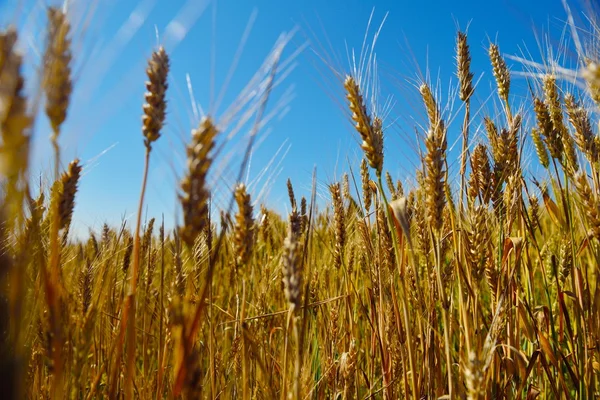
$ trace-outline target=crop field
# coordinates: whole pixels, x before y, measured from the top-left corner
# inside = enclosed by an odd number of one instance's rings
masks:
[[[146,152],[138,206],[131,220],[84,235],[73,235],[72,220],[85,163],[64,158],[59,141],[77,81],[73,68],[73,24],[64,8],[48,6],[36,94],[25,91],[28,67],[18,45],[22,39],[18,26],[0,28],[0,151],[2,179],[0,247],[0,397],[19,399],[357,399],[595,399],[600,397],[600,138],[598,132],[600,97],[600,27],[590,18],[584,34],[568,20],[564,31],[573,37],[576,68],[507,57],[495,40],[487,44],[488,67],[482,83],[471,67],[472,50],[467,30],[456,31],[453,66],[453,89],[443,95],[436,80],[422,79],[414,87],[422,117],[416,127],[419,162],[411,177],[393,175],[385,165],[396,150],[388,145],[389,112],[382,111],[374,43],[356,52],[355,62],[332,72],[350,135],[363,159],[338,178],[324,181],[316,165],[312,182],[287,182],[287,215],[268,202],[260,203],[243,178],[273,88],[284,74],[283,41],[277,42],[247,94],[244,120],[251,126],[236,182],[214,188],[228,134],[237,128],[235,120],[205,113],[187,138],[184,171],[177,181],[178,220],[172,229],[165,227],[164,215],[172,210],[148,209],[145,203],[149,164],[161,139],[172,94],[169,81],[172,65],[168,47],[158,44],[147,57],[146,74],[136,77],[147,92],[139,105],[139,146]],[[31,173],[31,143],[37,120],[44,119],[52,131],[41,133],[54,157],[43,186]],[[515,100],[508,63],[524,63],[529,92]],[[493,88],[484,109],[474,97],[484,84]],[[297,187],[311,187],[310,196],[298,196]]]

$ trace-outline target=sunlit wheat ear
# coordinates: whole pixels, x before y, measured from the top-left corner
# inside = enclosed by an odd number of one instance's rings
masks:
[[[49,21],[48,27],[46,51],[44,57],[44,81],[43,83],[46,96],[46,113],[50,121],[53,131],[53,140],[56,140],[59,134],[61,125],[65,121],[72,91],[71,68],[71,62],[72,58],[71,49],[71,41],[69,37],[70,24],[65,13],[58,8],[50,7],[47,13]]]
[[[59,209],[59,229],[64,229],[68,231],[71,221],[75,203],[75,197],[82,167],[78,164],[80,160],[76,159],[70,163],[68,169],[61,177],[61,182],[62,192],[60,197],[58,211]]]
[[[342,191],[343,197],[346,201],[347,200],[351,199],[349,177],[347,173],[344,173],[342,177]]]
[[[349,103],[349,107],[352,114],[351,118],[355,123],[355,128],[360,135],[362,140],[361,146],[371,167],[376,170],[379,177],[381,175],[383,163],[383,138],[381,130],[381,123],[379,126],[379,132],[375,131],[371,118],[367,110],[360,87],[353,77],[347,76],[344,82],[344,87],[346,91],[346,97]]]
[[[588,86],[588,91],[591,98],[595,101],[597,105],[600,105],[600,64],[590,61],[585,68],[583,74]]]
[[[253,208],[251,204],[250,195],[247,193],[245,184],[239,184],[235,190],[234,196],[238,207],[238,211],[235,216],[234,237],[233,235],[237,266],[242,266],[247,264],[251,257],[254,244],[254,229]]]
[[[494,161],[494,169],[498,185],[501,185],[513,173],[518,166],[518,132],[520,128],[521,118],[518,113],[512,120],[512,126],[508,129],[502,128],[500,133],[491,118],[485,117],[484,122],[490,143],[491,151]]]
[[[565,164],[566,170],[569,174],[579,171],[579,163],[577,155],[576,147],[575,142],[572,136],[566,130],[561,139],[564,151],[564,158],[563,163]]]
[[[261,213],[262,217],[261,217],[259,229],[262,241],[272,247],[273,245],[273,227],[271,223],[271,214],[267,208],[263,205],[261,205]]]
[[[344,260],[344,251],[346,238],[345,225],[345,217],[341,193],[340,184],[338,183],[334,183],[330,185],[330,191],[332,198],[334,213],[335,244],[334,261],[334,265],[336,268],[340,268]]]
[[[153,52],[151,59],[149,60],[146,72],[148,77],[146,84],[145,103],[143,107],[144,114],[142,131],[145,138],[144,144],[150,150],[151,144],[158,139],[166,116],[166,93],[168,86],[169,58],[162,45],[157,51]]]
[[[442,226],[442,218],[444,206],[446,201],[444,189],[445,179],[445,171],[444,164],[447,145],[445,128],[437,105],[430,89],[425,83],[419,88],[426,107],[430,125],[425,141],[426,153],[424,157],[425,179],[425,196],[427,211],[427,219],[433,229],[439,232]]]
[[[543,140],[537,128],[532,128],[531,133],[532,139],[534,146],[535,150],[541,165],[545,168],[549,168],[549,159],[547,150]]]
[[[511,168],[514,167],[513,159],[517,156],[516,151],[516,135],[512,135],[510,131],[504,128],[499,132],[495,124],[491,118],[485,116],[484,123],[488,137],[494,162],[494,170],[495,180],[494,185],[499,189],[511,173]]]
[[[472,83],[473,75],[470,69],[471,60],[469,48],[467,41],[467,35],[462,32],[457,32],[456,50],[456,54],[457,76],[460,82],[459,97],[464,103],[469,100],[473,93],[473,87]]]
[[[148,222],[144,230],[143,237],[141,243],[141,254],[145,257],[150,246],[151,246],[154,226],[155,222],[155,218],[151,218]]]
[[[489,159],[485,145],[479,143],[474,149],[471,155],[471,174],[469,179],[468,194],[472,202],[479,197],[484,205],[489,202],[491,193],[490,187],[490,183],[492,179],[492,172]]]
[[[369,185],[370,177],[368,168],[368,164],[367,160],[363,158],[361,162],[360,170],[361,176],[362,194],[364,206],[366,214],[368,214],[371,207],[372,199],[372,192]]]
[[[498,90],[498,94],[501,99],[508,103],[509,92],[510,88],[510,73],[508,68],[504,59],[500,54],[498,46],[492,43],[489,48],[489,56],[492,66],[493,70],[493,74],[495,78]]]
[[[495,156],[494,152],[495,153],[498,146],[498,130],[495,123],[489,116],[484,116],[484,125],[487,136],[490,144],[492,155]]]
[[[563,286],[566,280],[571,273],[573,266],[573,254],[571,250],[572,248],[570,240],[566,239],[563,239],[561,244],[559,256],[559,278]]]
[[[517,217],[519,212],[519,208],[522,202],[522,195],[521,178],[519,174],[513,174],[508,177],[506,187],[503,196],[503,200],[505,213],[506,231],[509,232],[513,222]]]
[[[383,129],[383,122],[381,118],[376,115],[373,119],[373,125],[372,123],[373,131],[373,136],[372,145],[374,152],[378,154],[377,158],[379,165],[379,169],[375,168],[380,175],[383,163],[384,156],[383,147],[384,134]]]
[[[448,232],[452,230],[452,222],[450,216],[455,212],[456,208],[457,210],[452,191],[452,187],[446,179],[444,186],[444,190],[446,198],[447,203],[444,209],[444,220],[443,224],[447,229],[444,230]]]
[[[578,147],[592,163],[598,161],[598,149],[595,143],[591,120],[587,109],[577,102],[572,94],[567,94],[565,97],[565,104],[569,121],[575,131],[574,135],[575,141]]]
[[[563,113],[560,96],[556,82],[556,76],[548,74],[543,77],[543,83],[544,99],[549,111],[550,117],[554,127],[559,133],[561,136],[566,133],[567,130],[563,120]]]
[[[578,162],[574,142],[567,128],[564,123],[562,103],[555,76],[550,74],[544,76],[543,81],[544,99],[547,106],[551,121],[554,128],[563,148],[564,162],[568,168],[568,170],[576,172],[578,169]]]
[[[583,205],[583,210],[587,218],[590,229],[590,234],[597,239],[600,240],[600,206],[589,185],[588,179],[585,173],[582,171],[575,176],[575,185],[581,201]]]
[[[457,33],[456,46],[456,73],[459,80],[459,97],[464,103],[465,109],[462,130],[462,147],[460,161],[460,179],[461,183],[460,188],[461,194],[459,198],[460,207],[462,210],[463,204],[463,200],[462,193],[464,189],[467,163],[468,151],[470,119],[471,119],[470,112],[471,107],[470,103],[470,99],[474,91],[472,82],[473,76],[470,70],[471,58],[466,34],[460,31]]]
[[[441,113],[430,87],[426,84],[422,84],[419,89],[425,106],[429,123],[430,130],[439,140],[445,142],[443,143],[446,147],[445,134],[445,128],[444,123],[441,117]]]
[[[396,194],[397,198],[404,196],[404,188],[402,183],[401,180],[398,179],[396,182]]]
[[[388,187],[388,189],[390,193],[392,200],[396,200],[397,196],[396,197],[396,192],[392,177],[388,170],[387,172],[386,170],[385,177],[386,184]]]
[[[490,240],[489,227],[489,223],[487,219],[487,209],[483,206],[475,206],[470,214],[470,225],[466,233],[466,243],[467,250],[466,255],[471,271],[471,275],[474,280],[473,284],[477,286],[483,277],[485,268],[485,264],[488,254],[488,241]]]
[[[554,158],[558,160],[562,160],[563,149],[563,145],[557,130],[555,128],[553,123],[547,106],[543,101],[536,97],[534,100],[534,111],[536,115],[538,129],[544,138],[550,154]]]
[[[26,100],[23,94],[24,79],[21,74],[22,57],[16,50],[17,32],[12,28],[0,34],[0,130],[2,141],[0,152],[1,157],[0,170],[7,180],[5,189],[9,214],[4,216],[11,218],[16,214],[21,215],[21,207],[24,197],[24,181],[28,165],[30,140],[27,130],[31,124],[32,120],[27,114]]]
[[[292,310],[296,310],[300,307],[302,278],[302,245],[299,239],[299,235],[295,233],[292,224],[291,218],[288,228],[288,232],[283,244],[282,265],[284,292],[285,297]]]
[[[191,141],[186,150],[187,158],[187,172],[180,184],[181,191],[179,195],[179,199],[181,203],[183,212],[183,225],[180,229],[180,234],[183,242],[192,249],[196,237],[207,228],[208,220],[208,201],[210,194],[206,181],[207,175],[213,161],[211,157],[211,152],[215,144],[215,138],[218,131],[211,119],[207,117],[202,120],[198,129],[193,130]]]
[[[290,203],[292,209],[289,216],[290,224],[293,233],[299,235],[304,229],[305,221],[306,217],[303,215],[306,213],[299,213],[296,200],[294,191],[293,186],[290,179],[288,177],[287,184],[288,195]],[[305,202],[304,198],[301,199]],[[303,206],[306,207],[306,204]]]

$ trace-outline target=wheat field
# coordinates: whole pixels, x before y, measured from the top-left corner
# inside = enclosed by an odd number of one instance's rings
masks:
[[[265,204],[257,204],[241,178],[228,191],[231,207],[216,208],[208,178],[220,149],[218,142],[231,129],[215,115],[205,115],[190,135],[186,148],[187,165],[176,190],[182,218],[174,229],[165,229],[161,210],[147,210],[154,218],[144,218],[146,184],[154,142],[160,141],[168,108],[170,63],[168,49],[159,46],[148,57],[146,73],[138,82],[146,87],[139,144],[145,148],[145,171],[135,220],[121,226],[104,225],[102,232],[82,240],[69,234],[83,166],[81,160],[63,160],[58,138],[69,111],[73,86],[71,21],[63,9],[49,7],[38,93],[44,100],[39,113],[50,122],[54,169],[47,178],[54,184],[37,191],[28,170],[35,99],[25,94],[24,61],[18,50],[19,31],[10,25],[0,31],[0,116],[2,183],[0,275],[1,311],[0,391],[5,399],[185,398],[230,399],[592,399],[600,397],[600,241],[600,139],[597,130],[600,101],[600,60],[594,30],[589,43],[577,49],[579,65],[565,85],[565,70],[548,66],[530,74],[531,90],[525,104],[516,106],[511,91],[511,72],[499,45],[493,42],[487,47],[498,112],[488,115],[470,109],[476,90],[467,33],[456,32],[455,69],[457,115],[452,116],[460,130],[458,163],[448,159],[448,128],[451,117],[441,105],[448,102],[431,82],[421,81],[417,88],[426,120],[422,121],[420,164],[414,174],[415,185],[406,185],[408,177],[392,176],[386,169],[386,157],[394,157],[394,149],[386,147],[386,120],[373,105],[375,75],[366,67],[335,71],[335,79],[364,159],[349,169],[354,172],[327,183],[327,205],[317,207],[317,177],[310,198],[296,198],[293,184],[312,184],[287,181],[290,215],[282,215]],[[265,89],[254,110],[258,124],[271,88],[279,75],[277,51],[258,85]],[[543,174],[526,170],[534,163]]]

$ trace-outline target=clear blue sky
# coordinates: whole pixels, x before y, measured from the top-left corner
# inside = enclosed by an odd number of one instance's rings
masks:
[[[145,77],[145,61],[159,40],[171,55],[170,89],[167,125],[153,152],[146,204],[149,215],[159,217],[164,212],[168,226],[180,215],[176,197],[176,186],[184,166],[184,145],[196,123],[187,91],[186,74],[190,76],[195,97],[205,110],[209,109],[211,81],[219,94],[243,33],[253,12],[258,12],[240,60],[217,115],[221,114],[258,68],[280,34],[299,28],[283,55],[288,58],[302,45],[310,45],[294,59],[298,65],[274,92],[270,110],[291,90],[293,97],[280,115],[269,123],[259,147],[253,154],[249,180],[257,176],[281,147],[274,164],[252,190],[256,196],[270,175],[278,179],[268,182],[269,194],[264,200],[273,208],[284,212],[287,200],[285,181],[290,176],[299,196],[309,195],[313,165],[318,167],[319,184],[326,184],[339,177],[350,165],[357,169],[361,156],[356,135],[338,102],[343,99],[333,77],[314,55],[310,46],[340,58],[342,68],[347,68],[345,46],[360,48],[370,13],[375,8],[373,22],[377,26],[389,11],[376,48],[383,90],[397,102],[389,117],[399,122],[387,132],[385,168],[404,181],[414,174],[416,155],[412,121],[423,122],[423,112],[412,84],[428,69],[446,98],[449,86],[456,85],[454,59],[455,34],[457,26],[468,29],[473,62],[472,69],[477,79],[482,75],[476,108],[487,101],[492,77],[486,50],[490,40],[497,41],[503,53],[519,54],[524,46],[531,48],[534,59],[541,60],[534,33],[550,32],[550,42],[558,42],[566,15],[560,0],[532,1],[502,0],[477,1],[309,0],[219,0],[215,2],[176,0],[115,0],[94,2],[73,1],[72,12],[79,24],[74,33],[76,90],[71,111],[62,136],[63,164],[78,156],[85,165],[74,217],[75,231],[99,230],[105,221],[117,225],[123,216],[130,219],[136,210],[142,174],[144,147],[140,129]],[[48,1],[0,0],[2,23],[13,22],[24,27],[26,62],[38,65],[45,21],[43,7]],[[46,119],[41,115],[35,129],[35,151],[32,167],[33,180],[41,175],[49,177],[51,156]],[[228,148],[228,154],[238,161],[245,143],[241,134]],[[222,186],[231,185],[237,172],[225,167],[218,179]],[[450,127],[450,143],[458,134],[459,120]],[[525,87],[525,81],[514,78],[514,85]],[[510,60],[508,64],[516,70],[523,69]],[[213,59],[211,47],[217,50]],[[579,3],[572,3],[575,12]]]

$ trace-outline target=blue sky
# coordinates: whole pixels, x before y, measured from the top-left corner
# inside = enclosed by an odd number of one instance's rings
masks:
[[[490,98],[492,78],[486,50],[491,40],[499,43],[502,53],[519,54],[527,47],[535,60],[542,61],[535,36],[549,33],[549,43],[558,44],[566,16],[561,0],[533,1],[501,0],[478,1],[306,0],[301,1],[247,0],[190,1],[182,0],[113,0],[94,2],[72,1],[70,12],[77,23],[73,34],[75,86],[72,107],[61,137],[63,167],[76,156],[85,164],[74,217],[74,228],[78,234],[101,229],[102,223],[118,224],[123,217],[131,219],[137,208],[143,165],[144,146],[140,127],[144,88],[146,60],[158,43],[164,44],[171,57],[170,87],[167,125],[153,151],[145,206],[150,216],[164,215],[169,227],[180,216],[175,189],[184,168],[185,144],[198,121],[192,110],[187,79],[189,75],[195,99],[206,112],[222,115],[264,60],[281,33],[297,30],[282,55],[293,69],[274,90],[268,108],[276,113],[259,135],[259,146],[254,150],[248,176],[253,194],[275,209],[284,212],[287,206],[286,178],[292,178],[298,196],[309,196],[313,166],[317,166],[319,184],[325,186],[351,167],[357,169],[361,155],[356,136],[344,110],[341,86],[316,53],[340,60],[336,67],[347,70],[346,47],[360,49],[370,15],[373,10],[372,33],[387,14],[376,48],[382,92],[394,99],[386,141],[385,169],[404,181],[411,179],[417,160],[414,126],[425,118],[414,84],[428,74],[445,99],[456,82],[454,60],[456,26],[468,29],[474,77],[480,78],[475,108],[485,111],[494,108]],[[0,0],[2,23],[14,23],[23,27],[22,45],[28,65],[39,66],[44,26],[44,1]],[[32,180],[50,180],[51,156],[48,125],[40,112],[35,129],[35,148],[32,164]],[[227,145],[222,159],[231,160],[229,168],[223,160],[212,178],[221,189],[231,187],[237,174],[234,167],[244,152],[246,130]],[[210,109],[223,86],[249,21],[254,21],[237,66],[218,109]],[[515,93],[526,93],[526,80],[514,77]],[[458,136],[461,117],[451,124],[449,142]],[[35,93],[35,77],[30,67],[29,93]],[[523,70],[516,62],[508,61],[513,70]],[[269,170],[256,182],[267,165]],[[577,12],[578,2],[570,5]]]

